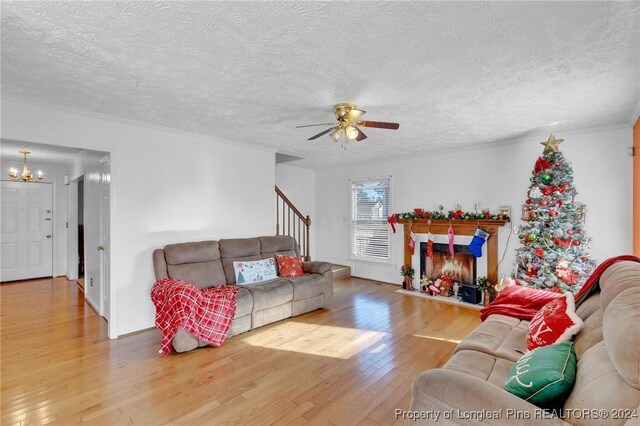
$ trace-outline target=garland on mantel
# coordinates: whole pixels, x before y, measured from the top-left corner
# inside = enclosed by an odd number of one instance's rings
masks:
[[[391,226],[394,233],[396,232],[395,225],[399,219],[408,219],[412,220],[419,219],[426,219],[447,221],[451,220],[466,221],[493,220],[503,220],[510,221],[509,213],[501,212],[491,214],[489,210],[485,210],[480,212],[464,212],[460,209],[456,210],[451,210],[446,213],[442,210],[427,211],[422,209],[416,208],[413,212],[395,213],[387,217],[387,221]]]

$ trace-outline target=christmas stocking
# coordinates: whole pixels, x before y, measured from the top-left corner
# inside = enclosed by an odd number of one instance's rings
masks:
[[[408,246],[410,254],[413,255],[415,251],[415,244],[417,239],[417,235],[415,233],[411,232],[410,231],[409,237]]]
[[[454,254],[454,238],[455,236],[453,227],[450,225],[448,232],[449,250],[452,257]]]
[[[468,247],[472,254],[476,257],[482,257],[482,247],[485,243],[487,238],[490,237],[488,233],[480,229],[477,229],[472,240],[468,246]]]

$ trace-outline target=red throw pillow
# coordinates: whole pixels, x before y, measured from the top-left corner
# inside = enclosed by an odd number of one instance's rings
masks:
[[[579,332],[583,325],[583,321],[576,315],[574,297],[571,292],[565,292],[563,297],[550,301],[537,312],[530,322],[527,337],[527,349],[532,350],[538,347],[545,346],[570,340],[572,336]]]
[[[284,277],[298,277],[304,275],[302,260],[298,257],[294,256],[276,255],[276,258],[278,265],[280,275]]]

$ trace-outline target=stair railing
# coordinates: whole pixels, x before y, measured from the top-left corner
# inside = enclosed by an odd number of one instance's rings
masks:
[[[306,261],[310,261],[309,238],[309,231],[311,220],[308,215],[303,215],[283,193],[276,184],[275,188],[276,198],[276,235],[288,235],[293,237],[296,241],[298,245],[300,253]]]

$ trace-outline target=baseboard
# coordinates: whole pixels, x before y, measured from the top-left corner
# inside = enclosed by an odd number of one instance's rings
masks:
[[[376,280],[364,277],[352,275],[352,278],[356,278],[369,281],[375,283],[383,284],[388,285],[392,285],[401,286],[401,284],[394,282],[389,282],[378,280]]]

